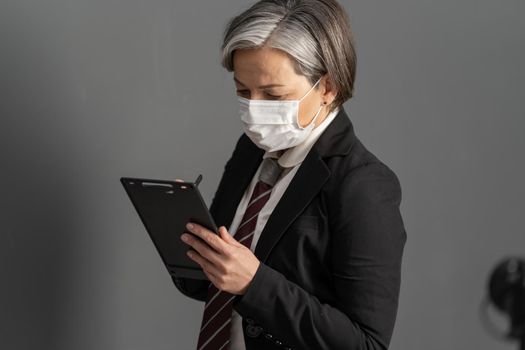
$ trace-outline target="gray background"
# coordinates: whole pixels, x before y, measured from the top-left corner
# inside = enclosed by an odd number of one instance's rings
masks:
[[[209,205],[226,162],[241,132],[232,76],[219,66],[219,43],[227,19],[248,5],[244,1],[0,0],[0,278],[0,349],[190,349],[195,347],[203,304],[185,297],[176,290],[120,184],[120,176],[194,179],[201,172],[204,176],[201,189]],[[483,328],[477,314],[490,270],[504,255],[524,255],[525,239],[523,228],[525,167],[523,163],[525,79],[525,3],[521,0],[379,1],[342,1],[349,13],[357,41],[358,69],[355,97],[345,105],[361,141],[399,175],[403,191],[402,212],[408,233],[399,312],[391,349],[515,349],[515,344],[493,340]]]

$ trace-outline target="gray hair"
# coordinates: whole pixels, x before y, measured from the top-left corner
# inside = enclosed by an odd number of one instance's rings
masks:
[[[294,59],[296,73],[306,76],[312,85],[323,75],[327,74],[339,93],[330,107],[331,111],[340,106],[353,95],[353,89],[356,67],[356,55],[348,16],[336,0],[261,0],[240,14],[230,20],[224,33],[222,48],[222,65],[229,71],[233,71],[233,55],[235,50],[240,49],[257,48],[265,46],[282,50]]]

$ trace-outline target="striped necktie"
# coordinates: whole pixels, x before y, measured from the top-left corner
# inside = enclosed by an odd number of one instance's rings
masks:
[[[198,341],[197,350],[228,350],[229,346],[232,310],[232,302],[235,296],[234,294],[219,290],[211,283],[210,283],[204,309],[203,317]],[[274,158],[264,158],[258,182],[256,184],[244,214],[234,236],[237,241],[250,248],[257,221],[258,214],[269,198],[273,187],[280,175],[283,169]]]

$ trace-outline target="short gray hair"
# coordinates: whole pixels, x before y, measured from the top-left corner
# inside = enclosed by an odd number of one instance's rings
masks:
[[[348,16],[342,7],[334,0],[261,0],[256,3],[246,10],[230,20],[224,33],[222,48],[222,65],[229,71],[233,71],[233,55],[235,50],[240,49],[257,48],[265,46],[282,50],[294,59],[296,72],[307,77],[312,85],[322,76],[327,74],[339,92],[329,109],[333,110],[352,97],[356,67],[356,54]]]

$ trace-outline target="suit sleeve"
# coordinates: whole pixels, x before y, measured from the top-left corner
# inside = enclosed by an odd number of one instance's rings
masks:
[[[171,276],[174,283],[178,290],[183,294],[193,299],[200,301],[206,301],[207,291],[210,282],[207,280],[201,280]]]
[[[370,163],[353,170],[342,178],[337,193],[329,195],[328,216],[331,239],[331,252],[332,285],[335,301],[329,304],[304,290],[301,286],[289,281],[285,275],[267,265],[261,263],[245,294],[237,297],[234,302],[234,307],[241,316],[251,319],[292,349],[329,349],[333,350],[388,349],[397,312],[402,255],[406,234],[400,213],[401,189],[396,175],[383,163]]]

